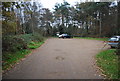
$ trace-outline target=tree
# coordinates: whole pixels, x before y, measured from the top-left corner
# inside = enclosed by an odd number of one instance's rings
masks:
[[[58,28],[60,33],[63,33],[67,31],[65,31],[65,27],[69,26],[68,25],[69,19],[69,11],[70,5],[69,7],[70,4],[68,2],[64,1],[63,3],[59,4],[57,3],[55,6],[55,10],[54,8],[55,12],[54,11],[55,16],[56,20],[55,18],[56,21],[55,22],[58,24],[59,28]],[[59,23],[57,23],[57,22],[58,22]]]
[[[40,27],[43,27],[45,31],[45,35],[48,36],[52,35],[52,26],[53,20],[53,16],[49,9],[45,8],[42,8],[41,11],[40,23]]]

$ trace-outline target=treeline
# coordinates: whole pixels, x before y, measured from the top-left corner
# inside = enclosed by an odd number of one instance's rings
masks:
[[[69,5],[69,3],[68,3],[64,1],[64,2],[60,4],[56,4],[55,6],[54,17],[55,17],[54,21],[56,22],[56,26],[55,27],[62,33],[68,33],[72,35],[84,36],[101,37],[110,37],[114,35],[120,35],[120,27],[118,25],[119,21],[118,23],[118,3],[112,2],[93,2],[77,3],[75,6],[75,7]]]
[[[119,9],[118,6],[119,2],[115,3],[116,2],[92,2],[76,3],[76,5],[75,6],[71,6],[68,2],[64,1],[63,3],[56,3],[55,8],[54,6],[54,11],[50,11],[50,10],[46,8],[42,8],[41,3],[35,2],[2,2],[2,32],[3,36],[6,35],[10,35],[29,34],[33,34],[37,32],[44,36],[52,36],[56,35],[56,32],[65,33],[67,33],[76,36],[84,36],[103,37],[110,37],[114,35],[120,35],[120,27],[117,25],[119,24],[118,19],[119,14],[118,9]]]

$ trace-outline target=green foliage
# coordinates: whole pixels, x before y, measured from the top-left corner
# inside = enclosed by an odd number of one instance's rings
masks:
[[[3,40],[2,44],[3,44],[2,48],[3,52],[7,51],[14,52],[19,50],[26,49],[28,48],[27,44],[28,44],[32,41],[38,42],[42,42],[44,40],[44,36],[43,38],[40,34],[35,33],[37,34],[32,35],[32,34],[19,35],[13,36],[6,36],[2,38],[2,42]]]
[[[14,22],[10,21],[2,21],[2,25],[3,23],[2,28],[2,33],[6,35],[7,34],[15,34],[17,26],[18,25]]]
[[[34,38],[32,34],[26,34],[22,35],[17,35],[15,36],[21,38],[25,40],[25,44],[26,42],[27,44],[31,42],[33,39]]]
[[[32,42],[34,41],[31,42],[28,44],[28,48],[33,49],[40,47],[44,42]]]
[[[44,38],[41,34],[37,33],[36,33],[32,36],[34,36],[34,39],[33,40],[38,42],[42,42],[44,39]]]
[[[120,75],[118,75],[118,69],[119,71],[118,66],[119,60],[118,62],[118,57],[115,53],[116,50],[114,49],[108,49],[110,50],[106,50],[99,53],[96,57],[97,61],[97,65],[103,70],[103,74],[107,75],[107,78],[112,79],[118,79],[119,78],[120,80]]]
[[[27,45],[24,40],[24,39],[18,37],[12,36],[5,36],[7,37],[3,37],[2,40],[2,51],[4,52],[8,51],[11,52],[15,52],[19,50],[26,49],[27,49]]]
[[[11,52],[5,52],[7,53],[3,55],[2,62],[2,69],[4,70],[9,69],[15,64],[21,60],[19,59],[25,58],[25,55],[29,54],[31,51],[29,50],[20,50],[22,51],[13,52],[15,53]]]
[[[11,2],[2,2],[3,8],[3,9],[11,7]]]
[[[99,38],[87,37],[73,37],[75,38],[84,39],[97,40],[104,41],[108,41],[109,38]]]

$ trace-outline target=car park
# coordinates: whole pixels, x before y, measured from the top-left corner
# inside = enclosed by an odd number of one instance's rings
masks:
[[[120,43],[120,36],[115,36],[111,37],[108,41],[108,45],[112,46],[110,47],[113,48],[117,48],[119,43]]]

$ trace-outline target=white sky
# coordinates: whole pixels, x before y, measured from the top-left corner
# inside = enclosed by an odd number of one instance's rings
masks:
[[[54,7],[56,3],[63,3],[63,0],[39,0],[40,4],[41,3],[44,8],[50,8],[48,9],[53,10]],[[66,1],[71,5],[75,5],[76,2],[80,2],[80,0],[64,0]],[[38,1],[38,0],[37,0],[37,1]]]
[[[49,8],[52,12],[53,10],[53,9],[56,3],[63,3],[63,0],[34,0],[32,1],[36,1],[41,3],[43,8]],[[71,5],[73,6],[74,5],[78,2],[81,3],[79,2],[92,1],[98,1],[99,2],[101,0],[64,0],[66,1]],[[103,0],[103,2],[115,1],[117,0]]]

